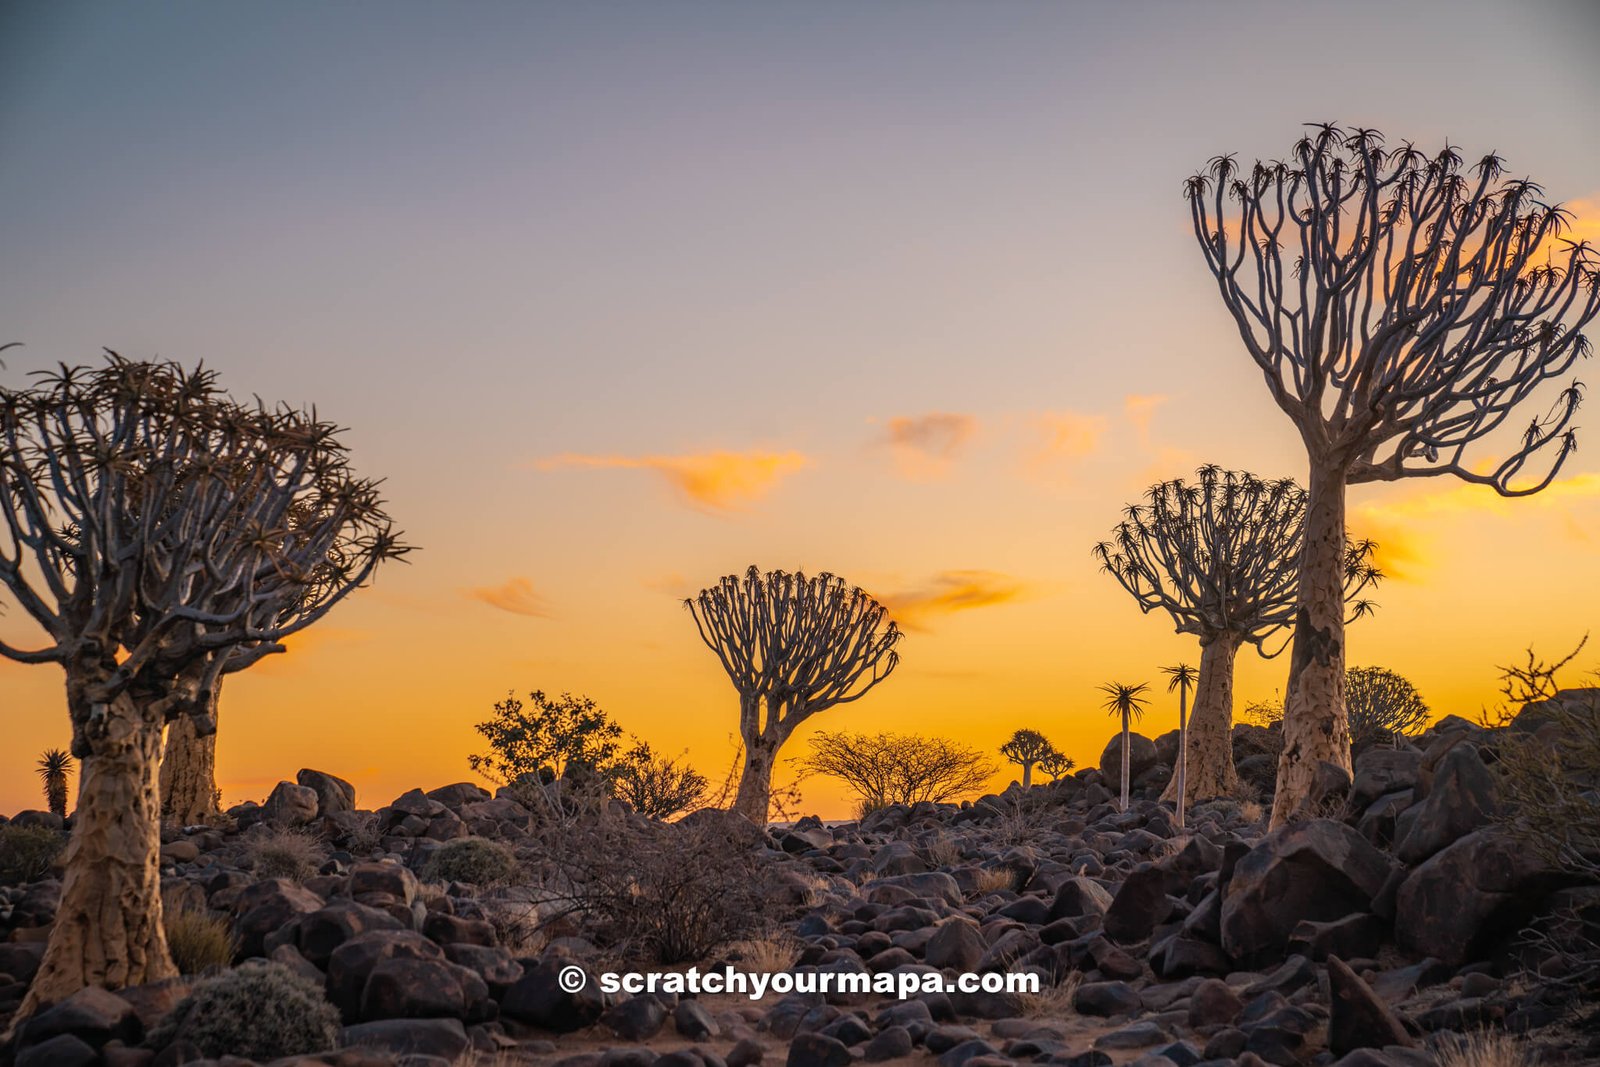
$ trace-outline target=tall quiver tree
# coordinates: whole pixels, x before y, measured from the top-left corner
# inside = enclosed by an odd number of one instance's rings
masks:
[[[732,809],[759,824],[766,822],[771,796],[771,780],[778,751],[802,721],[835,705],[856,701],[889,676],[899,661],[900,628],[888,618],[885,607],[861,590],[826,572],[813,577],[776,570],[764,573],[752,565],[743,576],[730,575],[686,602],[702,640],[714,651],[740,696],[739,722],[744,764]]]
[[[1234,666],[1238,649],[1247,643],[1269,658],[1282,652],[1285,642],[1268,647],[1293,621],[1296,602],[1296,578],[1306,518],[1307,493],[1290,480],[1265,481],[1251,474],[1201,466],[1193,482],[1177,479],[1156,484],[1147,491],[1144,504],[1129,505],[1111,539],[1093,549],[1103,566],[1135,599],[1142,611],[1165,610],[1179,632],[1198,637],[1202,650],[1191,719],[1184,734],[1186,804],[1232,793],[1238,784],[1231,744]],[[1344,545],[1341,531],[1340,600],[1355,618],[1372,607],[1358,595],[1381,577],[1371,562],[1374,545],[1369,542]],[[1162,799],[1176,800],[1179,777],[1175,774]]]
[[[1581,397],[1577,382],[1569,384],[1518,433],[1508,422],[1516,409],[1569,370],[1590,345],[1581,332],[1600,310],[1600,274],[1589,246],[1560,239],[1568,217],[1529,179],[1503,179],[1503,160],[1491,153],[1469,167],[1453,146],[1430,156],[1405,143],[1390,151],[1377,131],[1320,125],[1295,145],[1290,159],[1241,169],[1233,156],[1219,156],[1185,184],[1195,236],[1247,351],[1261,370],[1274,400],[1297,426],[1309,456],[1309,493],[1273,825],[1281,825],[1305,806],[1319,760],[1350,768],[1350,748],[1344,704],[1343,572],[1346,486],[1447,473],[1511,496],[1535,493],[1550,483],[1575,444],[1571,423]],[[1499,459],[1469,463],[1468,447],[1487,439]]]
[[[279,649],[281,639],[313,622],[370,577],[379,563],[402,553],[373,483],[354,477],[334,427],[298,410],[240,405],[219,390],[211,371],[127,360],[109,352],[105,365],[40,374],[32,388],[0,390],[0,583],[47,634],[44,646],[28,650],[0,643],[0,653],[25,663],[58,663],[64,668],[74,756],[81,760],[78,802],[58,910],[38,973],[16,1019],[90,984],[116,988],[174,975],[163,932],[159,871],[158,773],[163,726],[183,715],[205,716],[228,652],[255,659]],[[311,588],[319,569],[332,567],[318,607],[284,623],[276,613],[284,586]]]

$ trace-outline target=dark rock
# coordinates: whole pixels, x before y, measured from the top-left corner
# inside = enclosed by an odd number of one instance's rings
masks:
[[[559,976],[563,968],[577,966],[567,957],[548,957],[529,970],[505,992],[500,1004],[501,1016],[558,1033],[569,1033],[597,1022],[607,1005],[595,982],[589,981],[575,993],[568,992],[559,985]]]
[[[863,1046],[863,1057],[868,1062],[880,1062],[900,1058],[911,1054],[914,1044],[909,1030],[905,1026],[895,1025],[881,1030]]]
[[[1389,928],[1385,922],[1373,914],[1355,914],[1329,922],[1302,921],[1294,928],[1289,939],[1288,950],[1308,956],[1317,961],[1323,961],[1333,954],[1345,959],[1372,957],[1376,955]]]
[[[462,1023],[455,1019],[391,1019],[364,1023],[346,1027],[340,1032],[339,1045],[343,1048],[371,1048],[397,1055],[436,1056],[453,1063],[465,1053],[470,1043]]]
[[[939,1067],[960,1067],[982,1057],[998,1056],[998,1050],[980,1038],[974,1038],[953,1047],[939,1055],[937,1061]]]
[[[1369,748],[1354,759],[1355,774],[1350,792],[1348,812],[1353,813],[1362,810],[1383,795],[1416,788],[1419,780],[1421,760],[1421,753],[1414,749]]]
[[[363,932],[342,944],[329,955],[325,990],[329,1001],[338,1008],[346,1021],[352,1022],[360,1018],[362,998],[369,978],[380,962],[389,958],[440,959],[444,956],[438,946],[413,931],[391,930]]]
[[[117,995],[104,989],[92,986],[83,988],[24,1022],[18,1031],[18,1044],[23,1047],[40,1044],[60,1035],[73,1035],[94,1048],[99,1048],[112,1040],[120,1040],[126,1044],[137,1044],[143,1035],[144,1028],[133,1006]]]
[[[928,965],[941,969],[950,968],[964,972],[973,970],[983,956],[987,947],[977,927],[965,919],[950,919],[940,924],[928,942],[923,956]]]
[[[674,1028],[680,1035],[692,1041],[702,1040],[720,1035],[721,1028],[702,1004],[693,1000],[682,1000],[675,1007],[673,1013]]]
[[[476,972],[441,959],[390,957],[379,961],[373,968],[363,991],[359,1013],[364,1021],[399,1018],[453,1018],[475,1023],[491,1016],[488,987]]]
[[[764,1060],[764,1050],[762,1045],[752,1038],[745,1037],[739,1040],[730,1050],[725,1059],[726,1067],[756,1067]]]
[[[280,781],[261,808],[263,820],[275,826],[287,828],[303,826],[316,819],[318,812],[318,796],[315,790],[287,781]]]
[[[276,878],[257,883],[242,891],[235,905],[234,933],[239,942],[239,952],[242,957],[266,955],[266,938],[285,929],[293,920],[321,909],[324,905],[323,899],[305,888],[286,879]]]
[[[785,1067],[849,1067],[852,1057],[849,1048],[835,1039],[816,1033],[802,1033],[795,1036],[789,1048]]]
[[[606,1009],[599,1018],[599,1025],[626,1041],[646,1041],[655,1036],[665,1024],[668,1013],[666,1006],[654,995],[647,994],[629,998]]]
[[[1049,921],[1050,903],[1038,896],[1025,895],[999,909],[995,914],[1034,926],[1042,925]]]
[[[369,897],[378,897],[398,901],[408,907],[417,898],[418,882],[414,874],[405,867],[397,863],[385,862],[359,863],[351,868],[348,880],[347,891],[350,897],[360,902]]]
[[[1510,939],[1525,925],[1542,892],[1561,883],[1560,873],[1553,871],[1529,848],[1490,830],[1478,830],[1460,839],[1413,870],[1400,887],[1396,900],[1395,938],[1401,947],[1415,957],[1431,956],[1453,966],[1487,956],[1490,949]]]
[[[833,1038],[850,1047],[861,1045],[873,1036],[873,1030],[860,1016],[853,1014],[843,1014],[820,1030],[820,1033]]]
[[[352,784],[334,775],[304,767],[297,772],[296,779],[299,786],[311,789],[316,795],[318,813],[324,817],[355,810],[356,793]]]
[[[305,958],[320,968],[325,967],[329,958],[337,947],[359,934],[375,930],[402,930],[401,922],[386,911],[366,906],[347,899],[336,899],[325,906],[303,916],[297,924],[296,945]]]
[[[1337,956],[1331,956],[1328,961],[1330,1008],[1328,1027],[1328,1046],[1337,1055],[1343,1055],[1360,1048],[1379,1048],[1391,1045],[1406,1046],[1413,1044],[1404,1026],[1388,1005]]]
[[[1125,982],[1119,981],[1091,982],[1081,984],[1074,995],[1073,1006],[1081,1015],[1112,1016],[1130,1014],[1144,1007],[1140,994]]]
[[[1412,818],[1408,812],[1409,827],[1395,848],[1395,855],[1407,865],[1416,865],[1473,831],[1488,824],[1499,810],[1496,785],[1473,745],[1462,743],[1448,750],[1435,771],[1428,795]]]
[[[1281,965],[1261,979],[1246,987],[1244,994],[1248,997],[1256,997],[1264,993],[1288,994],[1316,982],[1317,978],[1316,970],[1305,956],[1296,954],[1289,957]]]
[[[1145,864],[1132,870],[1117,891],[1104,917],[1103,927],[1108,937],[1115,941],[1126,944],[1141,941],[1149,937],[1152,931],[1172,913],[1172,902],[1166,892],[1166,873],[1155,864]]]
[[[1366,911],[1389,875],[1394,862],[1348,826],[1330,819],[1316,819],[1289,825],[1271,833],[1236,864],[1223,899],[1221,922],[1223,949],[1245,967],[1259,967],[1281,958],[1293,930],[1304,919],[1327,921]]]
[[[462,782],[441,787],[430,790],[425,794],[427,798],[435,801],[447,808],[458,813],[468,805],[489,802],[491,798],[488,792],[474,783]]]
[[[1232,968],[1231,961],[1219,947],[1211,942],[1183,936],[1172,936],[1158,943],[1159,951],[1153,951],[1151,959],[1152,969],[1161,977],[1168,979],[1182,978],[1202,974],[1225,974]]]
[[[1211,978],[1201,982],[1191,996],[1188,1021],[1192,1029],[1203,1026],[1232,1024],[1243,1010],[1243,1002],[1229,984],[1221,979]],[[1206,1058],[1213,1058],[1208,1051]]]
[[[1221,1060],[1233,1060],[1243,1052],[1248,1041],[1248,1035],[1242,1030],[1235,1027],[1228,1027],[1219,1031],[1209,1039],[1202,1053],[1206,1061]]]
[[[429,938],[442,946],[454,944],[469,944],[491,948],[496,942],[496,935],[493,925],[486,920],[469,918],[437,912],[430,912],[424,921],[422,932]]]
[[[1158,1024],[1152,1021],[1146,1020],[1133,1023],[1116,1031],[1103,1035],[1093,1042],[1096,1050],[1125,1050],[1141,1048],[1169,1040],[1171,1036]]]
[[[1101,885],[1089,877],[1075,876],[1063,881],[1057,889],[1049,913],[1049,918],[1053,920],[1068,917],[1090,916],[1103,917],[1113,902],[1113,896]]]
[[[100,1055],[94,1048],[75,1035],[64,1033],[25,1048],[15,1058],[15,1067],[94,1067],[100,1063]]]
[[[1135,732],[1130,732],[1130,781],[1157,764],[1158,756],[1155,744],[1149,739]],[[1114,735],[1101,754],[1099,765],[1101,773],[1107,782],[1115,785],[1120,790],[1122,738],[1120,731]]]

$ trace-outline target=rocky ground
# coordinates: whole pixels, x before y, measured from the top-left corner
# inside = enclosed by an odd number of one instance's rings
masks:
[[[167,910],[224,917],[236,939],[236,962],[263,956],[313,980],[339,1012],[341,1052],[275,1062],[361,1064],[558,1063],[568,1067],[844,1067],[854,1061],[984,1067],[1030,1062],[1066,1065],[1338,1064],[1342,1067],[1431,1064],[1461,1036],[1489,1027],[1517,1034],[1548,1063],[1600,1063],[1600,1012],[1551,983],[1569,964],[1547,943],[1532,949],[1522,932],[1549,915],[1600,907],[1600,890],[1575,884],[1497,828],[1496,732],[1451,717],[1409,743],[1359,752],[1353,781],[1328,769],[1319,815],[1266,836],[1258,802],[1218,801],[1197,806],[1182,831],[1158,796],[1177,740],[1134,738],[1135,802],[1120,812],[1110,789],[1121,752],[1114,740],[1097,770],[960,804],[887,808],[860,822],[828,826],[817,820],[723,836],[724,847],[753,849],[775,916],[764,934],[719,947],[699,965],[882,972],[1038,971],[1044,993],[931,993],[904,1001],[882,996],[610,996],[562,992],[556,975],[574,961],[595,971],[672,969],[624,956],[575,918],[534,930],[542,897],[532,879],[494,888],[424,878],[443,843],[470,835],[524,846],[536,821],[518,801],[465,784],[408,793],[376,811],[358,811],[349,785],[313,770],[279,786],[265,804],[234,807],[226,825],[166,833],[163,888]],[[19,1065],[164,1065],[198,1061],[200,1054],[167,1017],[199,979],[188,977],[112,993],[90,989],[24,1023],[4,1055]],[[40,957],[60,884],[49,876],[0,889],[0,1026],[19,1004]],[[264,877],[250,845],[270,826],[304,828],[328,843],[319,870],[300,880]],[[1241,725],[1234,741],[1242,775],[1259,790],[1271,779],[1273,732]],[[50,825],[50,815],[24,812],[13,823]],[[732,817],[707,812],[690,820],[705,826]],[[1537,729],[1528,717],[1508,729]]]

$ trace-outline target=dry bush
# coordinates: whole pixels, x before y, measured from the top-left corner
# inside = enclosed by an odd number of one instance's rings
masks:
[[[149,1045],[157,1048],[180,1040],[194,1046],[203,1056],[214,1057],[230,1054],[262,1061],[322,1052],[336,1047],[339,1027],[339,1012],[325,999],[322,986],[276,963],[249,964],[199,981],[150,1034]]]
[[[624,959],[670,964],[700,960],[714,950],[772,925],[781,904],[777,885],[756,849],[761,832],[737,815],[703,811],[704,816],[668,823],[610,816],[569,822],[551,828],[532,849],[547,875],[543,884],[551,899],[544,915],[547,922],[575,918],[598,944]]]
[[[543,922],[538,905],[519,901],[484,899],[479,901],[486,919],[496,931],[496,942],[514,956],[533,955],[542,950],[548,939],[543,929]]]
[[[875,735],[820,732],[810,740],[811,751],[796,762],[807,773],[817,773],[843,781],[858,797],[863,814],[893,804],[909,805],[924,801],[943,802],[981,789],[996,769],[980,752],[944,738],[881,733]]]
[[[253,872],[260,878],[283,878],[296,882],[301,882],[315,875],[322,864],[326,862],[328,853],[325,843],[313,833],[292,829],[266,828],[246,840],[245,845],[247,862]]]
[[[961,861],[963,854],[961,846],[954,838],[942,835],[931,838],[924,843],[921,850],[925,861],[936,869],[944,869],[955,865]]]
[[[1253,800],[1245,800],[1238,803],[1239,815],[1248,824],[1255,824],[1261,822],[1266,814],[1266,810],[1260,802]]]
[[[1074,999],[1083,977],[1082,972],[1072,971],[1058,984],[1051,986],[1042,986],[1038,993],[1025,992],[1018,995],[1022,1017],[1036,1019],[1063,1018],[1075,1015]]]
[[[729,955],[740,963],[745,971],[770,974],[787,971],[794,965],[803,947],[802,943],[792,935],[782,931],[776,931],[763,936],[734,942],[729,948]]]
[[[8,824],[0,827],[0,884],[18,884],[36,880],[48,873],[67,842],[66,835],[43,826],[19,826]]]
[[[484,887],[508,884],[516,880],[519,870],[519,864],[513,851],[503,844],[483,838],[468,836],[446,842],[433,852],[424,867],[423,876],[425,880],[439,882],[461,882]]]
[[[237,952],[238,944],[230,923],[225,919],[205,911],[185,909],[166,913],[163,918],[168,946],[175,964],[182,975],[198,975],[229,967]]]
[[[1537,1067],[1539,1060],[1536,1053],[1514,1037],[1502,1031],[1480,1031],[1443,1046],[1438,1051],[1435,1062],[1440,1067]]]

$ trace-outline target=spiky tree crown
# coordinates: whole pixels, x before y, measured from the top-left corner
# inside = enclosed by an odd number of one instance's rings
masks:
[[[1290,479],[1264,480],[1252,474],[1209,465],[1200,467],[1193,482],[1179,479],[1158,483],[1147,491],[1144,504],[1129,505],[1110,539],[1093,548],[1103,567],[1135,598],[1143,612],[1162,608],[1172,616],[1177,632],[1197,634],[1205,642],[1227,634],[1267,652],[1264,644],[1293,620],[1307,493]],[[1375,545],[1367,540],[1347,545],[1344,589],[1354,617],[1367,613],[1373,605],[1357,596],[1383,577],[1372,561]]]

